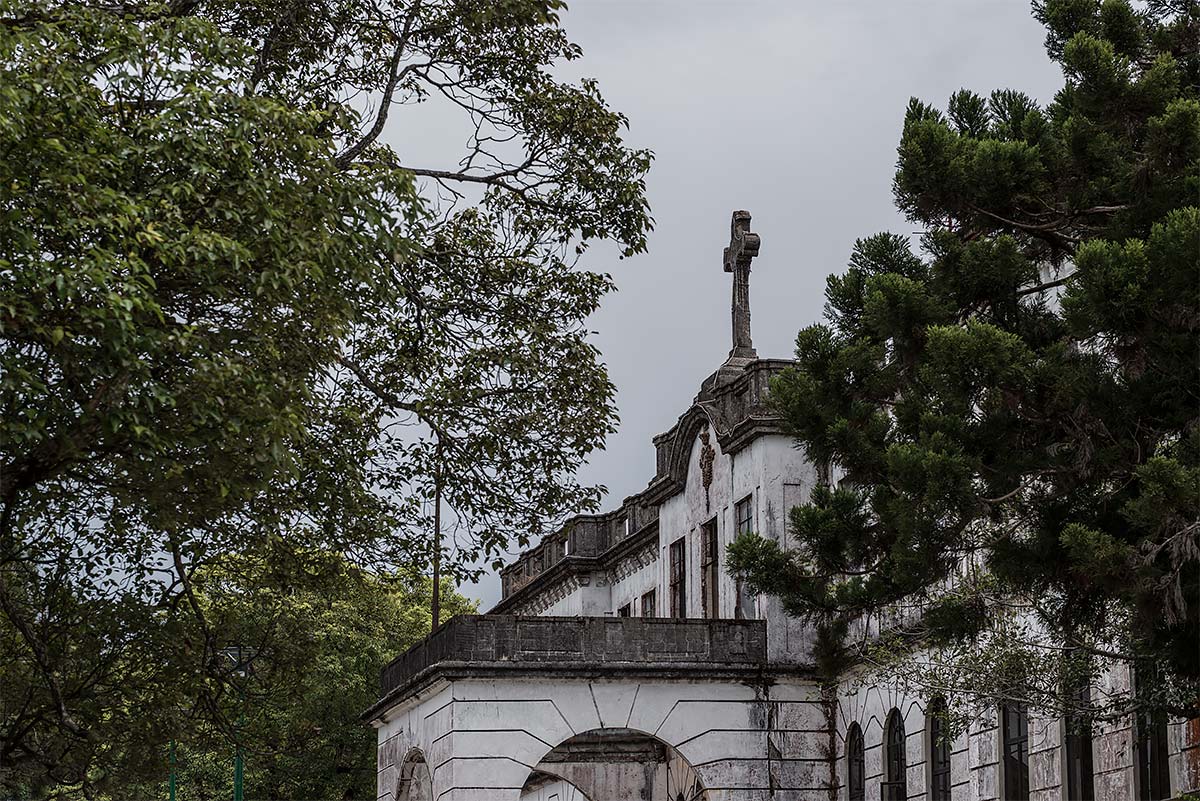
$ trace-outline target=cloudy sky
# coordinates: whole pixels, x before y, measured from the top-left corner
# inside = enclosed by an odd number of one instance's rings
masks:
[[[890,188],[904,110],[911,95],[942,106],[953,91],[966,87],[985,94],[995,88],[1016,88],[1046,103],[1061,84],[1061,75],[1042,49],[1043,32],[1024,0],[740,0],[574,0],[563,24],[586,55],[571,67],[574,75],[596,77],[607,100],[630,118],[629,143],[657,153],[647,184],[656,225],[647,254],[620,262],[610,250],[598,249],[589,258],[589,268],[611,273],[619,287],[590,322],[619,394],[620,430],[585,469],[584,478],[609,487],[609,507],[644,487],[654,472],[653,435],[669,428],[686,409],[704,377],[722,363],[729,349],[729,277],[721,269],[721,252],[728,239],[731,210],[749,209],[763,244],[750,276],[754,343],[761,357],[790,357],[796,331],[820,317],[825,276],[843,269],[855,239],[883,230],[909,234],[914,229],[893,208]],[[462,589],[489,607],[498,597],[498,581]]]

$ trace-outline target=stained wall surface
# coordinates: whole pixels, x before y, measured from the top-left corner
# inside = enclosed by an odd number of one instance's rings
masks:
[[[555,746],[579,734],[605,729],[629,729],[651,736],[677,751],[703,783],[707,801],[828,801],[828,704],[823,704],[816,688],[806,683],[778,683],[766,687],[728,681],[682,680],[623,680],[617,677],[596,680],[468,679],[445,682],[437,689],[393,708],[379,727],[378,799],[397,801],[397,783],[405,755],[421,753],[430,765],[434,797],[443,801],[518,801],[529,775]]]

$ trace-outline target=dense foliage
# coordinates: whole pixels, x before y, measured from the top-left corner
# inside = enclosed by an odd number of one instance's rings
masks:
[[[245,560],[197,575],[198,592],[211,622],[236,633],[237,642],[247,647],[249,670],[210,695],[217,707],[206,715],[180,709],[178,726],[172,731],[176,747],[177,797],[182,801],[232,798],[233,743],[241,744],[245,763],[245,791],[249,797],[280,799],[370,799],[376,794],[376,732],[361,721],[361,714],[378,699],[380,668],[430,631],[430,585],[428,579],[384,576],[358,571],[331,554],[275,554],[268,559]],[[113,797],[164,797],[169,749],[160,742],[146,771],[128,763],[118,769],[120,792]],[[474,604],[453,592],[447,583],[442,587],[444,616],[476,611]],[[137,786],[128,778],[147,774],[150,779]]]
[[[642,183],[651,155],[622,145],[623,117],[606,107],[594,83],[566,84],[552,77],[556,63],[581,55],[559,26],[560,0],[395,0],[183,0],[106,3],[0,0],[0,643],[0,787],[66,787],[91,796],[139,749],[159,749],[173,726],[178,697],[218,727],[219,652],[240,634],[210,618],[197,582],[205,572],[278,553],[332,552],[385,573],[427,568],[436,548],[449,575],[461,578],[564,517],[596,503],[600,490],[577,483],[573,470],[613,427],[612,387],[583,326],[610,281],[575,264],[592,240],[609,239],[627,253],[642,251],[650,224]],[[386,138],[427,124],[423,102],[457,110],[462,125],[439,136],[468,143],[457,164],[418,164]],[[432,500],[440,494],[449,540],[432,535]]]
[[[790,611],[821,624],[824,659],[881,658],[923,645],[937,646],[932,670],[905,675],[975,699],[1017,698],[1052,707],[1068,704],[1074,682],[1116,663],[1139,667],[1141,698],[1095,696],[1094,714],[1115,714],[1135,703],[1194,712],[1200,667],[1200,191],[1200,5],[1190,0],[1130,4],[1124,0],[1050,0],[1035,4],[1051,57],[1061,64],[1067,84],[1044,108],[1018,91],[957,92],[943,112],[914,98],[905,118],[894,188],[898,207],[924,230],[916,253],[906,237],[883,233],[857,242],[847,270],[828,279],[826,322],[803,329],[797,340],[797,365],[772,384],[774,401],[812,460],[832,466],[836,484],[818,488],[790,517],[799,542],[794,552],[753,536],[735,543],[732,560],[760,591],[781,595]],[[873,645],[851,634],[881,631]]]

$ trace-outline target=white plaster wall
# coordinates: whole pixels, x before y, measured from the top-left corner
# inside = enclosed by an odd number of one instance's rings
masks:
[[[575,616],[582,615],[583,603],[583,595],[580,590],[576,590],[570,594],[553,602],[548,606],[537,608],[536,613],[531,609],[531,613],[549,616]],[[527,613],[523,609],[522,614]]]
[[[688,463],[687,476],[683,491],[664,501],[659,507],[659,592],[662,597],[661,606],[664,615],[670,614],[670,546],[681,537],[686,537],[687,597],[686,617],[701,617],[701,547],[699,533],[700,526],[715,516],[718,520],[718,539],[722,551],[729,541],[732,498],[732,461],[720,448],[714,432],[709,428],[710,444],[715,453],[712,469],[712,480],[706,495],[701,475],[700,461],[702,448],[699,436],[693,441]],[[732,617],[729,582],[723,578],[719,588],[722,611]]]
[[[711,428],[709,440],[715,452],[711,484],[706,497],[700,465],[702,445],[699,437],[693,442],[684,490],[660,505],[658,578],[660,603],[664,615],[669,612],[669,547],[680,537],[687,537],[688,617],[699,617],[701,612],[701,554],[700,527],[713,517],[717,517],[720,560],[719,604],[721,617],[734,618],[737,595],[736,580],[727,574],[725,549],[736,536],[736,503],[752,494],[755,532],[789,546],[788,509],[806,501],[818,475],[786,435],[762,435],[736,454],[723,454]],[[811,630],[801,622],[784,615],[778,599],[759,597],[751,600],[752,617],[767,619],[769,656],[776,661],[803,661],[810,658]]]
[[[439,798],[438,780],[447,781],[451,779],[450,772],[444,772],[439,776],[435,766],[444,762],[448,754],[448,743],[444,737],[453,727],[451,686],[445,682],[439,682],[415,697],[408,699],[389,710],[382,723],[377,725],[377,800],[382,801],[396,801],[400,770],[406,758],[416,751],[423,757],[433,776],[433,798]]]
[[[642,595],[652,589],[656,590],[656,603],[658,607],[654,616],[662,616],[662,593],[658,587],[658,548],[652,545],[643,551],[629,556],[616,566],[610,592],[610,613],[615,615],[617,609],[626,604],[632,604],[632,616],[640,616]]]
[[[512,611],[518,614],[527,614],[547,616],[603,616],[609,613],[612,603],[612,595],[607,573],[603,571],[594,572],[572,577],[564,584],[556,585],[532,598],[518,609]]]
[[[432,772],[434,796],[442,801],[517,801],[528,775],[552,748],[575,735],[598,729],[631,729],[654,736],[677,751],[706,786],[706,801],[761,801],[773,785],[775,801],[828,801],[828,710],[815,687],[802,681],[783,680],[759,685],[721,680],[531,678],[458,679],[440,690],[392,708],[380,730],[380,764],[379,799],[391,800],[399,761],[413,746],[422,749]]]
[[[764,537],[779,542],[786,548],[796,544],[789,528],[789,512],[792,507],[807,502],[810,493],[817,480],[817,473],[789,436],[771,435],[758,438],[745,449],[734,455],[733,496],[734,502],[754,491],[755,530]],[[768,653],[772,660],[782,662],[805,662],[811,660],[812,628],[785,614],[778,598],[769,596],[756,599],[757,617],[766,619],[768,626]],[[735,524],[732,504],[729,509],[729,529],[732,534]]]

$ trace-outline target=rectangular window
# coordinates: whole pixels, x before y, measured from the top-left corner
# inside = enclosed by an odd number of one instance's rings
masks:
[[[679,619],[686,618],[686,565],[685,538],[681,538],[670,544],[669,565],[670,617]]]
[[[1168,759],[1167,716],[1159,710],[1147,713],[1142,713],[1137,716],[1137,774],[1139,794],[1138,801],[1163,801],[1171,797]]]
[[[1136,717],[1136,767],[1139,801],[1162,801],[1171,797],[1168,757],[1168,720],[1165,712],[1157,709],[1139,711]],[[1143,691],[1139,679],[1145,674],[1139,673],[1133,676],[1137,698],[1145,698],[1149,693]],[[1145,681],[1149,685],[1160,680],[1155,671]]]
[[[1028,717],[1024,706],[1017,704],[1004,704],[1001,709],[1003,757],[1004,798],[1008,801],[1028,801],[1030,792],[1029,769],[1029,748]]]
[[[657,616],[656,599],[656,591],[652,589],[641,596],[641,617],[648,618],[653,618]]]
[[[735,504],[735,523],[737,535],[748,534],[754,530],[754,516],[753,493]],[[752,619],[756,618],[754,601],[750,594],[745,589],[742,577],[740,575],[735,578],[735,591],[736,595],[734,613],[735,619]]]
[[[716,619],[720,617],[719,596],[719,548],[717,519],[714,518],[701,526],[701,585],[702,617],[709,619]]]
[[[753,512],[753,493],[744,498],[735,505],[736,530],[738,535],[749,533],[754,530]]]
[[[1065,720],[1065,752],[1068,792],[1068,798],[1072,801],[1095,801],[1092,747],[1092,737],[1090,721],[1082,715],[1068,715]],[[1077,693],[1077,702],[1082,711],[1090,708],[1090,688],[1085,682]]]
[[[627,604],[620,607],[617,611],[617,617],[631,617],[631,604]]]

